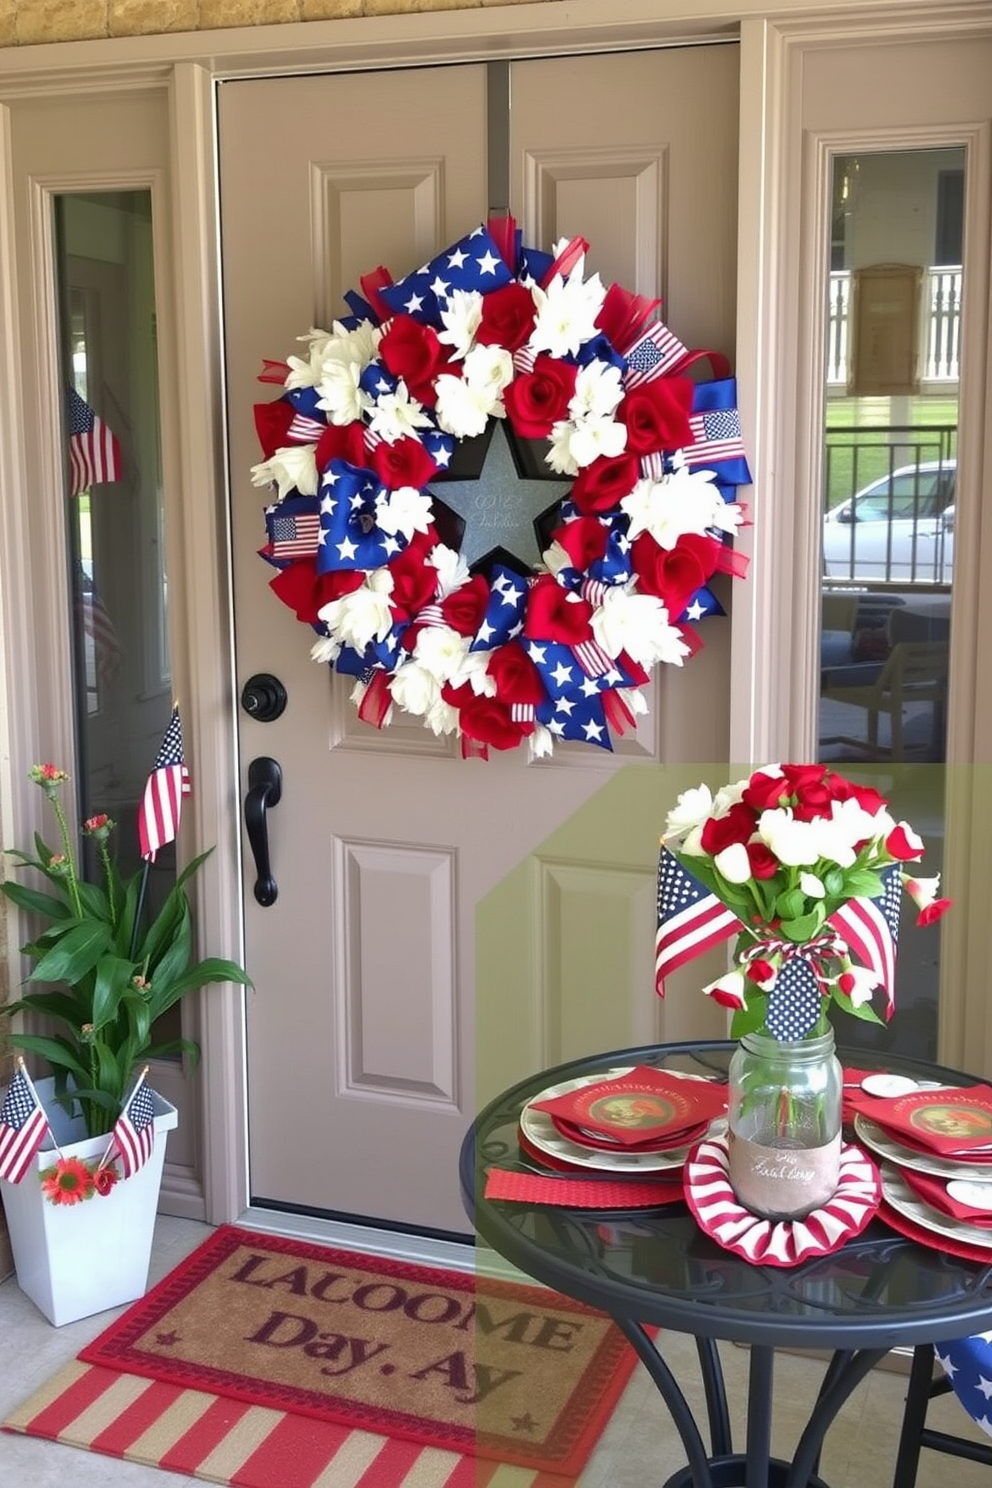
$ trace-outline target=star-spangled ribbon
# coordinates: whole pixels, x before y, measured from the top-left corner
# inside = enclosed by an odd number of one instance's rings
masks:
[[[319,407],[320,395],[315,386],[309,385],[287,390],[283,397],[301,414],[321,421],[326,424],[325,412]]]
[[[376,498],[386,492],[375,472],[356,467],[341,459],[333,459],[321,481],[320,510],[321,536],[316,558],[318,572],[324,573],[339,570],[371,570],[381,567],[408,545],[403,533],[387,534],[376,525]]]
[[[692,413],[689,418],[695,441],[684,449],[686,464],[692,469],[713,470],[720,481],[736,486],[750,484],[751,478],[745,454],[736,399],[736,379],[728,378],[712,382],[694,384]]]
[[[550,699],[536,707],[536,717],[557,739],[572,740],[595,744],[612,752],[612,743],[602,696],[598,691],[577,691]]]
[[[506,566],[495,564],[492,569],[490,577],[491,590],[482,621],[470,647],[470,651],[489,651],[501,646],[518,634],[523,624],[528,590],[528,582]]]
[[[678,623],[694,623],[703,618],[710,615],[724,615],[726,611],[712,591],[708,586],[702,586],[695,593],[681,616],[675,618]]]
[[[498,246],[486,228],[480,225],[474,232],[464,237],[417,270],[395,283],[381,288],[380,296],[395,314],[406,314],[425,324],[437,325],[440,321],[440,313],[455,289],[486,293],[511,283],[513,275],[501,256]]]

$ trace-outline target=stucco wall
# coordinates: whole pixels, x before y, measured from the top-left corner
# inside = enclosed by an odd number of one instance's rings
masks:
[[[523,3],[527,0],[0,0],[0,47],[74,40],[184,32],[231,27],[384,15],[413,12],[468,9]]]

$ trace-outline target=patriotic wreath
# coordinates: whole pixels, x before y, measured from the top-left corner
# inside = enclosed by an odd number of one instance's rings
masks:
[[[308,354],[265,364],[259,380],[285,388],[277,401],[255,405],[255,424],[265,460],[252,468],[253,485],[274,488],[261,556],[278,570],[270,587],[318,637],[311,656],[356,679],[352,696],[362,720],[385,727],[395,710],[420,717],[434,733],[459,735],[465,757],[528,743],[532,757],[549,755],[556,738],[592,742],[606,748],[648,709],[641,690],[657,662],[680,665],[700,646],[694,622],[722,610],[708,583],[715,573],[744,574],[730,539],[745,515],[733,489],[750,481],[727,360],[715,353],[690,352],[656,316],[660,303],[584,275],[586,240],[561,241],[551,255],[525,246],[512,218],[492,219],[398,283],[381,266],[344,297],[351,315],[302,337]],[[460,552],[467,522],[438,497],[469,447],[485,442],[498,418],[518,449],[539,440],[543,467],[572,484],[566,495],[533,521],[542,562],[533,567],[500,545],[469,564]],[[707,357],[715,378],[698,382],[684,374]]]

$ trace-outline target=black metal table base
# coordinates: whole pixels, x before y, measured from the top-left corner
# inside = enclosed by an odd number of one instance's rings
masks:
[[[662,1488],[829,1488],[818,1475],[820,1451],[827,1431],[850,1394],[889,1350],[869,1349],[835,1352],[824,1374],[819,1394],[791,1463],[771,1456],[771,1442],[774,1347],[767,1345],[750,1344],[749,1374],[745,1453],[734,1453],[720,1354],[713,1340],[696,1339],[707,1406],[711,1446],[708,1450],[684,1393],[643,1325],[615,1316],[615,1322],[634,1347],[663,1398],[686,1451],[688,1465],[669,1478]]]

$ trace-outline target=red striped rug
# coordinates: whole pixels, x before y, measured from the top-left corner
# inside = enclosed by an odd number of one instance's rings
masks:
[[[543,1289],[357,1254],[224,1226],[3,1423],[5,1428],[240,1488],[564,1488],[581,1471],[632,1372],[636,1357],[613,1325],[599,1313]]]

